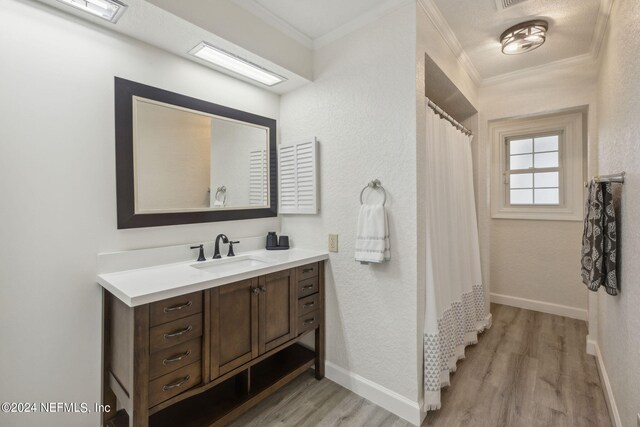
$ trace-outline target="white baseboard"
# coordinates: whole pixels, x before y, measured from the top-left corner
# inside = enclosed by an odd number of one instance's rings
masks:
[[[587,338],[587,353],[595,356],[596,358],[598,370],[602,385],[606,402],[611,420],[612,425],[615,427],[622,427],[622,424],[619,412],[615,400],[609,379],[599,347],[596,341]]]
[[[377,405],[418,427],[422,422],[423,416],[419,402],[413,401],[399,394],[361,376],[346,370],[328,361],[325,361],[325,376],[329,379]]]
[[[588,334],[586,341],[586,353],[597,357],[598,347],[597,343],[595,340],[591,339],[589,335]]]
[[[540,301],[516,297],[491,293],[490,298],[491,302],[525,309],[577,319],[586,321],[588,317],[588,313],[586,309],[581,309],[573,307],[551,303]]]

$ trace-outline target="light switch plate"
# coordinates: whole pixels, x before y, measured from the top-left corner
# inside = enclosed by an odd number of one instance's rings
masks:
[[[637,422],[637,426],[640,427],[640,413],[638,413],[637,416],[638,417]]]
[[[338,252],[338,235],[336,234],[329,234],[328,239],[328,248],[329,252]]]

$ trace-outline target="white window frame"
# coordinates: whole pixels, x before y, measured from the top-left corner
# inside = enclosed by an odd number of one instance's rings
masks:
[[[548,131],[540,133],[512,136],[505,139],[505,170],[504,175],[505,184],[504,188],[505,194],[505,205],[512,207],[551,206],[556,207],[564,205],[564,195],[565,191],[562,176],[564,161],[562,154],[564,142],[564,133],[561,131]],[[535,163],[533,167],[526,169],[513,170],[510,163],[511,159],[510,144],[512,140],[532,139],[532,150],[533,161],[535,162],[535,146],[534,139],[551,136],[558,136],[558,167],[539,168],[535,167]],[[546,173],[548,172],[559,172],[559,181],[558,185],[559,193],[559,204],[535,204],[535,173]],[[510,183],[512,175],[519,175],[522,174],[533,174],[532,182],[533,204],[511,204],[511,191]],[[522,153],[522,155],[530,153]]]
[[[543,117],[495,121],[489,123],[489,133],[491,140],[491,210],[492,218],[500,219],[559,220],[582,221],[584,175],[583,168],[583,139],[582,112],[575,112]],[[529,136],[541,136],[547,134],[559,134],[560,203],[556,205],[510,205],[509,181],[507,177],[509,172],[509,157],[507,141]]]

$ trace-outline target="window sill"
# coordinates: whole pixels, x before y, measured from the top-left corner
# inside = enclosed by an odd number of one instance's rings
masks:
[[[554,209],[514,208],[502,208],[497,211],[492,213],[492,219],[504,219],[527,220],[567,221],[571,221],[582,222],[583,220],[581,211],[579,214],[568,209]]]

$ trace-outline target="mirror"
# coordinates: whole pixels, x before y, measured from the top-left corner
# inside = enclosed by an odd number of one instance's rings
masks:
[[[181,95],[122,79],[116,78],[116,152],[118,207],[118,228],[128,228],[267,217],[277,215],[277,196],[275,146],[275,120]]]

